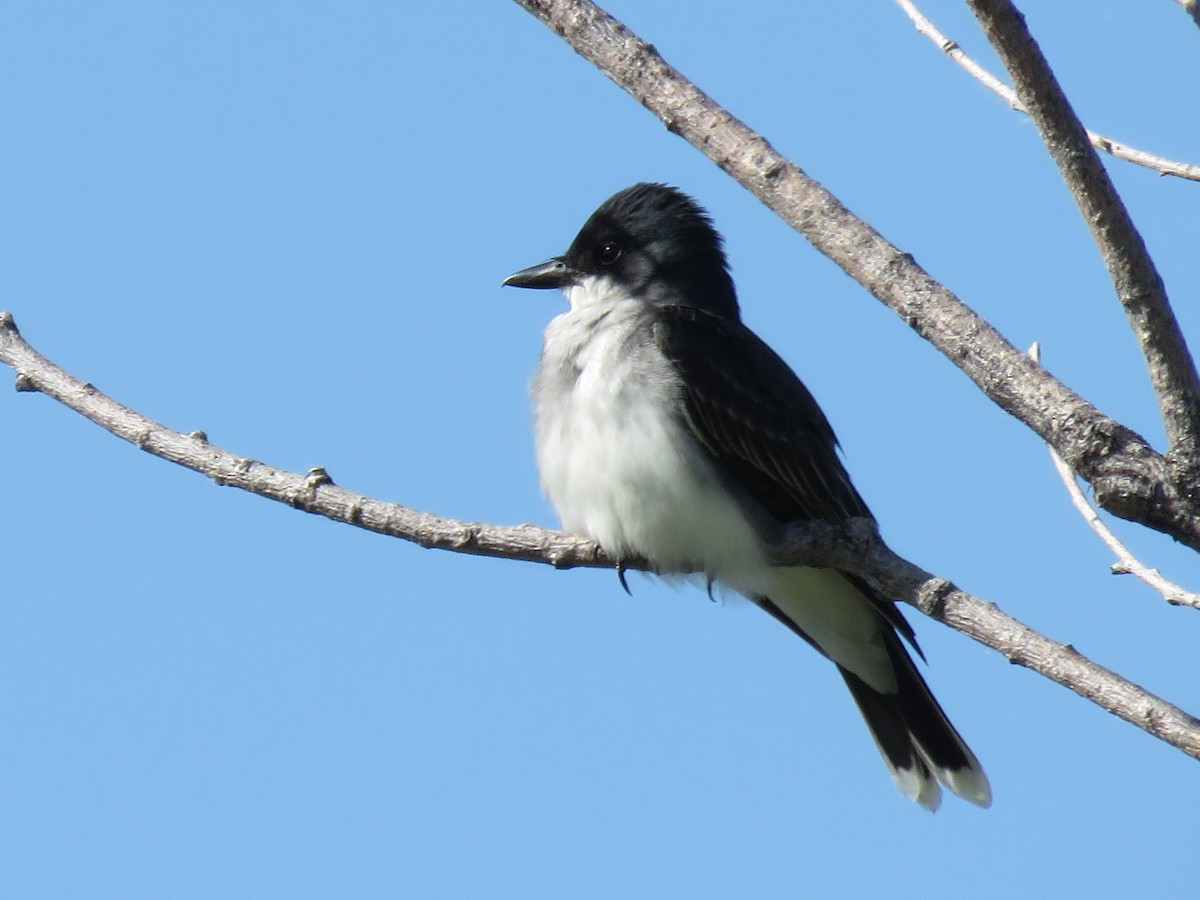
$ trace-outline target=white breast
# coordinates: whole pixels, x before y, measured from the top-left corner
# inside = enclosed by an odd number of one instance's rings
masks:
[[[680,387],[651,344],[650,323],[641,304],[626,300],[601,304],[575,303],[576,308],[552,320],[546,331],[541,365],[534,385],[537,453],[543,488],[568,530],[592,537],[613,554],[648,558],[662,571],[698,571],[721,575],[763,562],[758,540],[735,501],[717,485],[709,463],[683,434],[674,411]]]

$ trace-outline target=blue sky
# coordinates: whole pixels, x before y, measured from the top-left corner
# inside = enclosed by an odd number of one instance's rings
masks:
[[[749,606],[637,578],[627,598],[610,572],[571,572],[429,551],[297,513],[144,455],[42,396],[0,391],[0,465],[7,474],[0,528],[0,884],[8,897],[450,897],[1009,896],[1013,893],[1186,896],[1200,776],[1195,761],[914,611],[933,687],[989,769],[997,801],[986,813],[953,801],[931,817],[895,792],[837,675],[801,641]],[[532,463],[527,388],[545,322],[563,307],[559,296],[499,289],[504,275],[560,251],[599,201],[635,180],[668,180],[697,196],[725,234],[747,321],[793,364],[829,413],[856,481],[896,550],[1188,709],[1200,710],[1195,664],[1200,613],[1170,608],[1140,583],[1108,574],[1109,555],[1073,512],[1039,442],[846,276],[514,4],[280,3],[47,3],[9,5],[0,55],[4,121],[1,302],[35,346],[78,376],[163,423],[284,468],[323,466],[345,487],[446,515],[491,522],[555,524]],[[622,0],[607,7],[1023,347],[1040,340],[1046,366],[1098,405],[1162,445],[1152,394],[1103,267],[1032,126],[959,72],[889,4],[647,4]],[[1196,163],[1200,158],[1198,31],[1173,3],[1029,4],[1028,20],[1088,124],[1120,140]],[[1186,331],[1197,339],[1196,186],[1113,161],[1110,168],[1159,263]],[[1116,523],[1145,561],[1197,589],[1200,564],[1165,538]],[[924,10],[972,54],[994,61],[961,5],[937,1]]]

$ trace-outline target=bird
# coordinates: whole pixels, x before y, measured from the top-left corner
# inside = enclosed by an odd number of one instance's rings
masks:
[[[744,596],[797,634],[837,666],[900,793],[933,812],[941,805],[942,786],[981,808],[991,805],[991,789],[983,768],[936,700],[905,645],[924,659],[913,630],[894,602],[854,574],[833,569],[771,564],[771,551],[795,523],[818,520],[839,524],[872,515],[842,464],[834,431],[813,396],[786,362],[744,323],[723,242],[708,213],[691,197],[674,186],[641,182],[613,194],[587,219],[565,253],[511,274],[502,285],[563,291],[569,309],[549,320],[531,387],[536,455],[541,485],[566,530],[594,540],[613,560],[644,560],[656,574],[695,574]]]

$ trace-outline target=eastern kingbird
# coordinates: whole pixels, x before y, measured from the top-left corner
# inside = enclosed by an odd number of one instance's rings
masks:
[[[565,254],[507,277],[505,286],[563,290],[571,308],[548,323],[533,388],[537,457],[542,485],[567,530],[595,539],[614,559],[644,558],[659,574],[699,573],[748,597],[832,661],[845,681],[900,791],[931,811],[940,806],[941,785],[984,808],[991,803],[990,786],[979,762],[949,721],[900,640],[921,654],[911,627],[889,597],[880,596],[856,575],[835,570],[771,565],[769,549],[778,545],[789,523],[816,519],[838,523],[871,515],[839,459],[835,435],[816,401],[788,365],[742,322],[720,235],[697,202],[673,187],[642,182],[606,200],[589,218]]]

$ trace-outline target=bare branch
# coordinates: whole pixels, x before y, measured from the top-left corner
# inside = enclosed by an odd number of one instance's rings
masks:
[[[1159,593],[1170,603],[1200,609],[1200,594],[1189,591],[1165,578],[1157,569],[1147,567],[1136,558],[1104,522],[1078,485],[1075,475],[1052,447],[1046,446],[1055,469],[1063,483],[1074,506],[1089,526],[1114,554],[1118,560],[1110,569],[1115,574],[1131,574],[1143,581]],[[1040,346],[1036,341],[1027,352],[1034,361],[1040,360]]]
[[[552,565],[558,567],[616,567],[617,563],[591,541],[529,525],[499,526],[449,519],[357,494],[334,485],[325,469],[316,468],[303,475],[232,454],[210,443],[202,432],[184,434],[165,427],[82,382],[41,355],[20,336],[9,313],[0,313],[0,360],[17,370],[17,390],[42,392],[141,449],[209,477],[218,484],[235,487],[346,524],[407,540],[427,548]],[[999,651],[1009,660],[1044,675],[1191,756],[1200,759],[1200,720],[1076,652],[1070,645],[1056,643],[998,609],[895,555],[880,539],[872,521],[859,518],[843,528],[819,521],[798,525],[772,555],[778,564],[828,566],[859,574],[886,595],[904,599],[928,615]],[[644,561],[621,560],[623,568],[646,570]]]
[[[1079,487],[1075,475],[1052,448],[1048,447],[1049,455],[1056,470],[1067,489],[1071,501],[1085,521],[1119,560],[1110,569],[1115,574],[1131,574],[1143,581],[1159,593],[1172,605],[1186,605],[1200,610],[1200,595],[1185,589],[1167,579],[1156,569],[1144,566],[1102,520]]]
[[[1166,533],[1200,550],[1200,500],[1185,479],[1178,481],[1175,470],[1136,433],[1107,417],[1011,345],[1002,335],[901,251],[841,204],[832,194],[668,64],[654,48],[588,0],[516,0],[680,136],[693,144],[942,352],[1004,410],[1017,417],[1051,445],[1092,487],[1098,502],[1109,511]]]
[[[1008,103],[1014,110],[1029,114],[1014,90],[965,53],[957,42],[945,36],[921,11],[911,0],[894,0],[912,22],[918,32],[926,37],[976,80]],[[1086,134],[1093,147],[1129,162],[1155,170],[1161,175],[1169,175],[1200,182],[1200,165],[1179,162],[1125,145],[1088,128]]]
[[[967,0],[1011,76],[1018,96],[1036,125],[1097,244],[1145,358],[1173,454],[1188,467],[1200,465],[1200,378],[1169,302],[1161,277],[1138,231],[1055,76],[1025,24],[1024,17],[1009,0]]]
[[[366,529],[417,543],[423,547],[566,566],[611,565],[597,547],[574,536],[546,531],[531,525],[500,527],[433,516],[401,505],[377,500],[336,487],[323,468],[313,469],[303,476],[225,451],[209,442],[203,431],[183,435],[123,405],[59,368],[21,338],[9,312],[0,314],[0,360],[17,370],[16,390],[41,392],[55,399],[116,436],[156,456],[201,473],[220,485],[239,488],[311,513]]]

